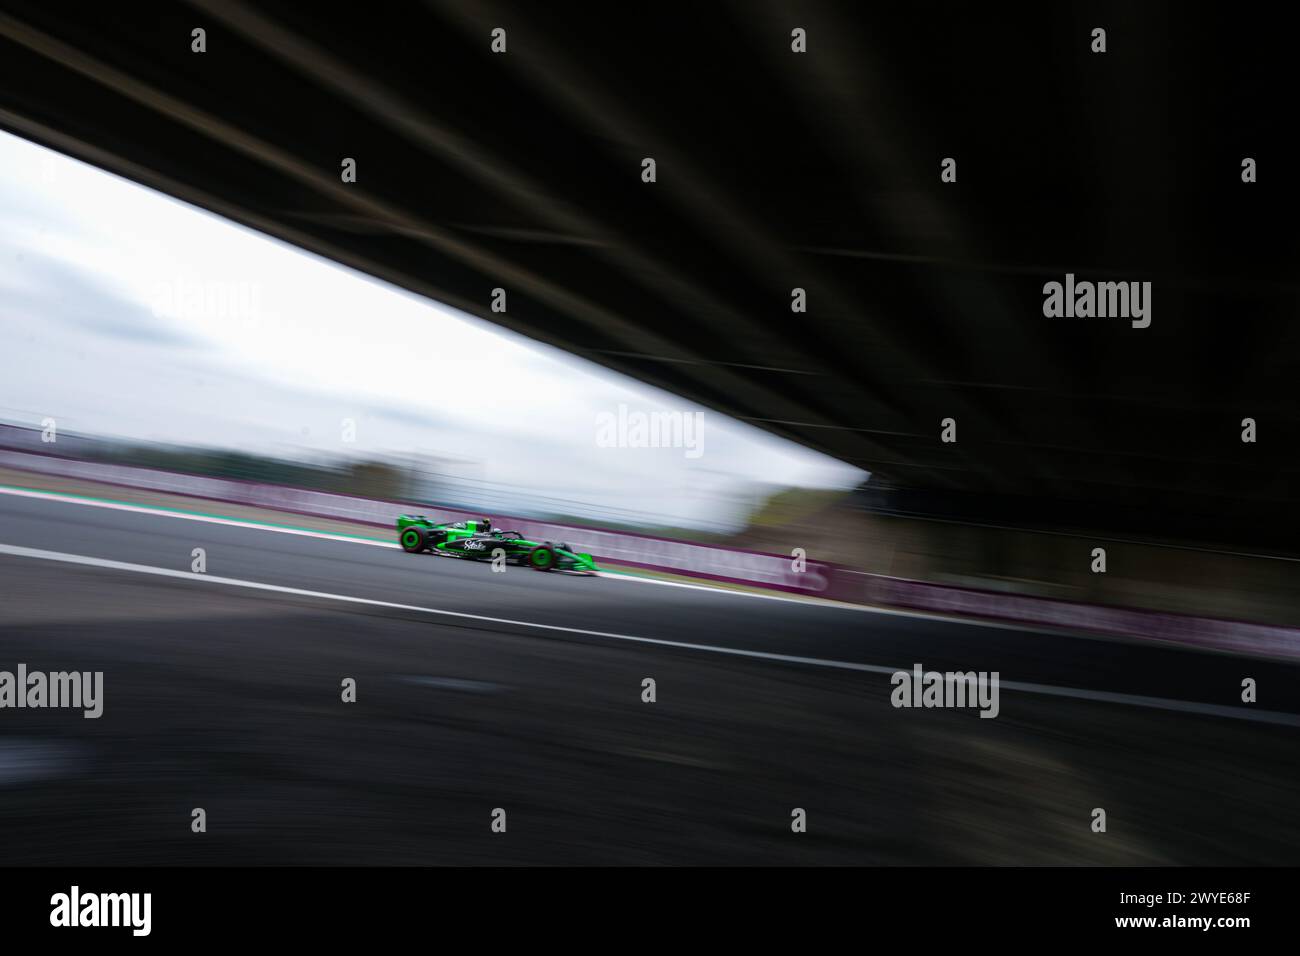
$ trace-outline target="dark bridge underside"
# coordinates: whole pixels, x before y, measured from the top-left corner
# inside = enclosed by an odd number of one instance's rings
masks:
[[[874,472],[872,506],[963,518],[1106,529],[1297,550],[1297,251],[1290,32],[1267,11],[1200,13],[1145,4],[1009,7],[769,3],[638,5],[466,3],[263,4],[202,0],[186,4],[87,4],[9,3],[0,20],[0,126],[332,258],[695,400]],[[1047,319],[1042,312],[1042,284],[1073,271],[1080,279],[1152,282],[1152,327],[1134,330],[1125,319]],[[509,292],[508,314],[488,311],[492,288]],[[790,52],[792,28],[807,29],[809,53]],[[1244,156],[1258,159],[1259,183],[1240,181]],[[490,53],[492,28],[507,29],[508,53]],[[957,419],[957,444],[940,443],[941,419]],[[1106,54],[1088,51],[1095,26],[1108,29]],[[208,53],[190,52],[190,30],[206,28]],[[341,158],[357,159],[358,182],[340,182]],[[957,159],[958,182],[940,183],[942,158]],[[808,313],[791,314],[792,288],[807,290]],[[1242,418],[1257,419],[1258,443],[1241,443]],[[641,182],[642,158],[656,159],[658,182]]]

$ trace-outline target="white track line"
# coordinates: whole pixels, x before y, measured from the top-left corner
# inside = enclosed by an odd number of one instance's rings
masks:
[[[400,548],[399,543],[319,531],[225,517],[173,510],[160,507],[105,500],[51,492],[0,486],[0,494],[22,497],[186,520],[225,525],[236,527],[388,548]]]
[[[0,544],[0,554],[250,589],[497,624],[753,659],[878,674],[893,674],[908,668],[800,656],[677,641],[517,620],[304,589],[57,552]],[[1027,693],[1096,702],[1110,703],[1300,727],[1300,715],[1220,705],[1013,681],[999,681],[1000,688]]]
[[[47,491],[0,486],[0,494],[149,515],[210,523],[255,530],[395,549],[400,549],[399,543],[273,524],[130,503]],[[849,610],[870,611],[877,609],[814,597],[808,598],[741,591],[704,584],[663,580],[624,572],[597,571],[596,576],[651,584],[795,603],[820,603]],[[920,614],[925,612],[885,611],[881,613]],[[347,519],[326,519],[343,521]]]
[[[718,595],[800,604],[867,613],[961,624],[967,626],[1038,633],[1048,629],[1091,640],[1125,640],[1121,637],[1070,631],[1066,629],[963,617],[935,612],[861,605],[814,596],[791,596],[740,590],[713,585],[665,580],[626,572],[598,571],[596,576],[653,585],[702,591]],[[0,485],[0,494],[178,519],[210,523],[255,530],[394,549],[401,549],[398,543],[211,515],[206,515],[157,507]],[[1184,648],[1195,652],[1200,648]]]

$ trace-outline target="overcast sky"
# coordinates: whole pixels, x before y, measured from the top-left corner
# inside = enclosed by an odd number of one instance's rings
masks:
[[[426,455],[455,460],[454,473],[532,494],[586,502],[593,513],[613,509],[659,514],[666,520],[706,525],[731,519],[760,483],[849,488],[867,477],[855,469],[705,409],[699,457],[681,448],[607,448],[597,444],[597,416],[603,412],[696,412],[693,404],[335,264],[0,131],[0,419],[33,425],[51,415],[63,430],[301,457],[328,454],[387,457]],[[512,388],[484,391],[442,386],[431,371],[456,363],[506,372]],[[343,420],[356,422],[354,443],[343,443]]]

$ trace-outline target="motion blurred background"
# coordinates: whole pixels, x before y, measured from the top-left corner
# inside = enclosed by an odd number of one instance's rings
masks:
[[[116,730],[59,736],[36,721],[7,750],[11,819],[34,821],[19,859],[37,860],[50,790],[110,766],[98,798],[125,801],[119,840],[78,832],[102,859],[203,860],[190,844],[150,830],[163,804],[215,786],[240,824],[221,860],[633,862],[1294,863],[1300,540],[1297,292],[1292,131],[1277,97],[1291,84],[1289,33],[1267,13],[1159,4],[925,5],[880,11],[839,3],[659,5],[625,23],[581,4],[373,3],[362,11],[228,0],[66,10],[13,0],[0,13],[0,459],[0,545],[34,550],[55,539],[96,559],[170,567],[193,546],[195,522],[53,503],[42,492],[185,510],[185,496],[130,486],[120,466],[374,499],[395,508],[515,517],[704,546],[703,555],[809,556],[841,605],[762,600],[607,579],[604,591],[509,577],[499,585],[385,550],[207,527],[227,574],[273,584],[606,632],[859,665],[983,667],[1033,688],[998,721],[901,716],[851,674],[563,642],[264,598],[186,600],[161,582],[120,590],[88,569],[43,573],[8,553],[4,661],[58,646],[117,664],[137,706]],[[454,819],[511,788],[551,830],[513,855],[431,827],[394,850],[411,816],[430,805]],[[1152,324],[1043,316],[1043,284],[1065,277],[1152,283]],[[620,411],[703,416],[700,447],[604,447],[599,418]],[[336,673],[361,668],[383,690],[384,714],[354,732],[332,714],[292,748]],[[828,793],[837,834],[790,851],[767,828],[808,792]],[[679,709],[618,713],[616,687],[658,668],[675,676]],[[377,539],[374,526],[227,507],[225,517]],[[1130,824],[1113,842],[1090,841],[1076,822],[1107,798]],[[342,825],[330,800],[365,805],[355,843],[326,848]],[[1260,716],[1242,714],[1241,678],[1268,679]],[[150,754],[127,744],[175,718]],[[1106,610],[1160,612],[1104,629]],[[599,821],[574,821],[567,808],[586,799]],[[674,823],[683,815],[709,832],[697,843]],[[1040,610],[999,627],[1019,598]],[[193,765],[165,758],[199,740]],[[76,477],[31,461],[76,461]],[[930,586],[924,606],[899,595]]]

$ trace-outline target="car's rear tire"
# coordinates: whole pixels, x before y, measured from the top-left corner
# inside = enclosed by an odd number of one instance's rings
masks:
[[[538,571],[549,571],[554,570],[556,563],[556,554],[550,546],[543,544],[535,547],[529,551],[527,558],[529,566]]]
[[[425,529],[418,527],[412,526],[404,529],[399,535],[399,542],[404,550],[409,553],[421,553],[429,549],[429,543]]]

